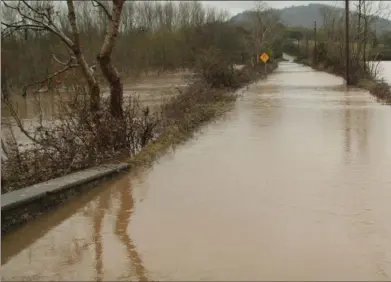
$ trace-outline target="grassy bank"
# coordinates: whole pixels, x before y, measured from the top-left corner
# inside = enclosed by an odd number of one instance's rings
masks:
[[[371,72],[369,65],[366,70],[361,69],[360,67],[353,64],[351,67],[352,79],[353,85],[367,90],[374,96],[379,99],[379,100],[388,104],[391,104],[391,89],[389,84],[383,81],[378,81]],[[346,74],[345,66],[341,66],[341,62],[337,60],[323,60],[318,58],[316,64],[312,58],[308,58],[307,56],[300,53],[294,52],[290,52],[290,56],[291,55],[296,57],[295,62],[309,66],[317,70],[326,72],[345,78]]]
[[[39,138],[33,136],[38,143],[34,148],[22,152],[18,150],[18,145],[14,142],[8,155],[7,161],[2,161],[2,193],[15,190],[100,164],[124,161],[131,163],[132,167],[149,164],[172,146],[188,139],[200,126],[227,111],[236,99],[234,94],[235,90],[264,76],[264,65],[256,68],[246,67],[226,73],[219,70],[197,75],[186,89],[163,105],[157,114],[152,114],[146,108],[136,113],[134,107],[125,111],[125,117],[123,121],[113,120],[108,116],[100,116],[99,126],[94,126],[94,118],[86,115],[82,108],[74,108],[69,117],[63,114],[61,124],[53,129],[46,128],[47,132],[41,133],[42,129],[34,133],[43,135]],[[268,64],[268,74],[277,67],[277,63]],[[220,84],[215,84],[218,80],[225,82]],[[75,119],[80,122],[71,123]],[[219,79],[213,79],[216,75]]]
[[[126,160],[134,167],[151,164],[158,156],[165,154],[166,150],[189,139],[203,124],[220,116],[230,109],[236,98],[234,91],[258,79],[265,78],[264,71],[264,66],[261,65],[255,68],[246,67],[241,70],[235,71],[234,82],[231,87],[215,88],[196,83],[188,87],[185,92],[176,97],[167,104],[163,106],[168,123],[162,135],[155,141],[149,144],[138,154],[133,158]],[[272,72],[278,67],[278,62],[268,65],[267,74]],[[190,109],[188,105],[192,105]]]

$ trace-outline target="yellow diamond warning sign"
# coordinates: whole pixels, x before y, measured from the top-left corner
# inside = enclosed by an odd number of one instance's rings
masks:
[[[265,64],[269,59],[269,58],[268,54],[264,52],[260,57],[260,58]]]

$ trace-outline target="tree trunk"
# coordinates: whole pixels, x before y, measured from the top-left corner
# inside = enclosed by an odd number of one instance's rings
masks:
[[[365,73],[367,68],[366,65],[366,56],[367,40],[367,20],[365,19],[364,35],[363,48],[363,53],[362,51],[363,59],[363,65],[364,71]]]
[[[110,87],[110,110],[112,115],[119,118],[123,118],[123,111],[122,107],[123,99],[123,86],[118,72],[111,62],[111,57],[107,56],[102,57],[98,56],[98,60],[100,65],[101,70],[106,79],[109,83]]]
[[[363,45],[361,30],[362,11],[362,0],[359,0],[358,7],[358,19],[357,34],[356,38],[357,46],[357,56],[359,62],[360,60],[360,59],[362,51],[362,43]],[[363,64],[365,65],[365,63]],[[365,68],[365,66],[363,67]],[[365,50],[365,47],[364,48]]]
[[[113,50],[115,46],[119,31],[120,20],[124,2],[124,0],[112,0],[113,5],[112,10],[111,17],[105,38],[101,49],[97,57],[102,72],[105,78],[108,82],[110,86],[110,106],[111,114],[115,117],[122,118],[123,116],[122,101],[123,103],[123,86],[119,74],[117,70],[113,65],[111,59],[111,55]]]
[[[7,71],[6,69],[8,65],[6,64],[7,62],[7,58],[5,54],[5,51],[4,53],[2,49],[1,52],[1,99],[6,98],[8,98],[8,82],[7,78],[8,76]]]
[[[1,73],[1,98],[4,99],[8,98],[9,95],[8,94],[7,76],[7,74],[4,68],[2,68]]]
[[[306,37],[306,57],[309,58],[310,57],[309,50],[309,40],[307,34]]]
[[[81,45],[80,41],[79,32],[76,21],[75,10],[73,0],[67,0],[68,12],[68,18],[71,26],[72,32],[74,39],[72,46],[72,50],[74,54],[84,76],[87,82],[89,88],[90,100],[90,107],[92,112],[95,112],[99,110],[100,102],[100,89],[99,85],[94,76],[89,66],[86,61],[83,53],[81,49]]]
[[[366,3],[367,2],[363,1],[363,7],[365,12],[364,19],[364,29],[363,52],[362,56],[363,54],[362,60],[363,58],[363,67],[365,73],[367,69],[366,62],[366,54],[368,38],[368,17]]]

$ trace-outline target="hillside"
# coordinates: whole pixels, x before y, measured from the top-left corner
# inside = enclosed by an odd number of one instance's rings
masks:
[[[323,17],[322,13],[323,9],[328,8],[334,13],[339,14],[345,13],[343,8],[335,7],[330,5],[318,4],[308,4],[310,5],[295,6],[289,7],[279,10],[281,18],[283,24],[289,27],[296,27],[313,28],[315,20],[319,28],[323,26]],[[374,27],[379,35],[385,31],[391,31],[391,21],[381,18],[377,17],[374,21]],[[249,22],[249,16],[251,13],[249,10],[244,12],[240,13],[231,18],[231,22],[235,24],[245,24]],[[353,17],[356,13],[352,12]]]

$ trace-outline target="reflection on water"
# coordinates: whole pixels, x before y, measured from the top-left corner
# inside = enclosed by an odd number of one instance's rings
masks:
[[[19,273],[11,277],[2,279],[19,280],[29,279],[38,280],[83,280],[88,281],[127,280],[148,281],[145,268],[130,235],[129,225],[133,208],[133,198],[131,191],[129,175],[125,175],[116,180],[105,184],[98,192],[92,190],[88,195],[83,195],[78,203],[70,203],[70,206],[61,207],[57,213],[52,216],[46,215],[38,221],[32,224],[37,224],[31,231],[29,226],[22,227],[20,236],[16,235],[7,236],[2,239],[2,265],[6,265],[11,258],[19,254],[26,255],[28,260],[24,268],[24,273],[20,273],[18,265],[13,269]],[[40,264],[45,269],[39,273],[33,272]],[[126,259],[117,260],[118,256],[122,252]],[[106,237],[108,231],[113,231],[113,236]],[[67,222],[68,218],[73,218],[72,222]],[[117,272],[120,267],[123,272]],[[29,234],[25,241],[25,234]]]
[[[370,130],[370,126],[368,126],[369,117],[368,116],[368,109],[369,108],[365,107],[352,111],[351,107],[352,103],[352,96],[348,95],[350,92],[347,91],[346,102],[346,110],[344,113],[344,120],[345,128],[344,132],[345,148],[345,162],[351,162],[353,157],[359,158],[361,162],[365,162],[367,157],[368,135]],[[353,149],[356,152],[352,152]]]
[[[102,234],[102,229],[103,219],[106,211],[108,207],[109,195],[104,195],[99,197],[98,206],[96,210],[93,215],[93,242],[95,246],[95,260],[96,276],[94,280],[98,281],[102,281],[103,275],[103,261],[102,257],[103,255]]]
[[[204,127],[196,137],[160,159],[152,168],[124,176],[61,208],[30,223],[19,230],[2,238],[2,278],[8,280],[34,279],[55,280],[182,280],[248,280],[391,280],[391,206],[389,200],[391,196],[391,110],[389,106],[381,105],[364,90],[344,87],[342,78],[314,71],[291,62],[285,62],[265,81],[257,82],[244,89],[234,108],[222,118]]]
[[[131,187],[127,186],[121,187],[120,196],[120,205],[115,226],[115,233],[123,244],[126,249],[127,254],[129,259],[129,269],[131,272],[136,274],[136,281],[146,281],[148,280],[145,273],[145,269],[143,265],[140,257],[137,252],[136,248],[128,232],[128,226],[131,219],[131,215],[133,211],[133,200],[131,192]],[[121,277],[124,278],[130,278],[128,277]]]

